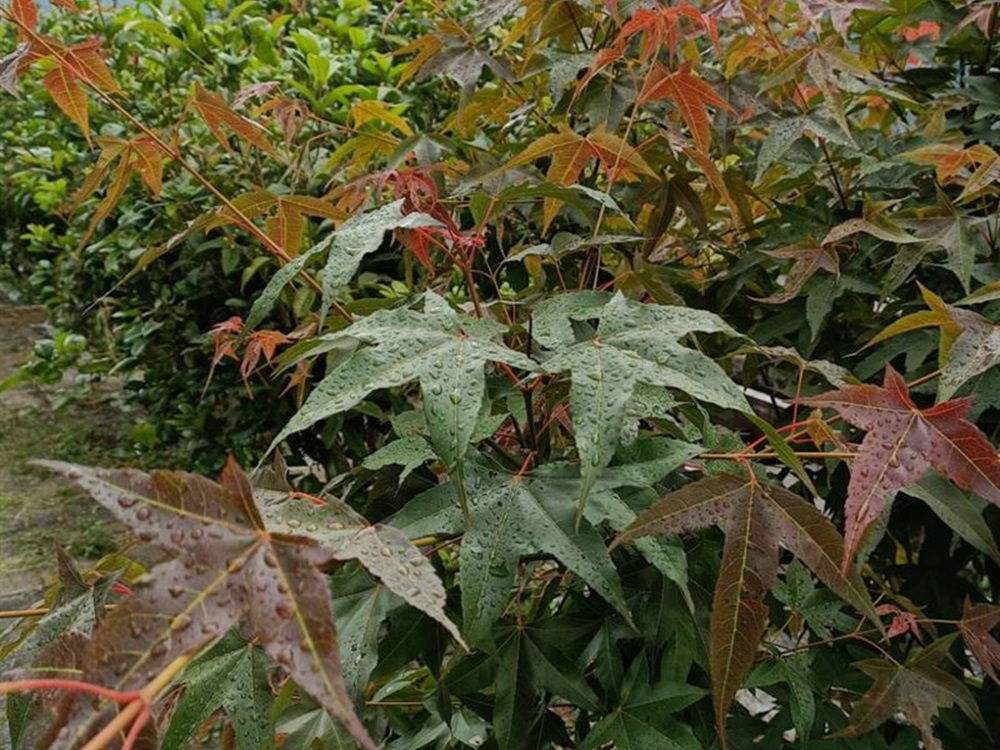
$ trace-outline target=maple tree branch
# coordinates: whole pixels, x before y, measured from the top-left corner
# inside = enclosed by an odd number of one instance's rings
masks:
[[[13,681],[0,682],[0,694],[18,693],[42,690],[68,690],[92,695],[116,702],[123,703],[128,703],[139,697],[139,691],[119,691],[96,684],[75,680],[60,678],[36,678]]]
[[[769,654],[765,653],[760,656],[759,661],[765,661],[783,658],[790,656],[796,653],[816,647],[823,646],[842,641],[856,639],[861,639],[867,641],[867,636],[877,635],[880,631],[876,627],[868,630],[862,631],[857,630],[847,633],[790,647],[786,649],[782,649],[778,654]]]
[[[846,211],[850,210],[846,195],[838,174],[834,166],[834,162],[826,144],[826,139],[818,136],[817,140],[822,151],[834,184],[835,190],[842,207]],[[795,87],[799,87],[798,82]]]
[[[12,619],[30,617],[43,616],[49,612],[49,608],[41,607],[43,608],[34,608],[5,611],[0,611],[0,619]]]
[[[611,191],[615,184],[617,174],[624,156],[624,150],[630,147],[628,141],[640,109],[637,105],[633,105],[614,162],[609,171],[607,184],[604,193],[606,199],[610,197]],[[598,214],[591,237],[592,241],[598,237],[605,217],[607,206],[607,200],[601,202]],[[596,268],[594,272],[594,289],[598,284],[601,267],[600,247],[594,249],[596,260]],[[639,92],[639,84],[634,71],[630,66],[629,71],[632,78],[634,92]],[[581,273],[580,286],[581,290],[585,283],[586,275]],[[599,164],[601,159],[597,159]]]
[[[125,704],[124,708],[95,735],[81,750],[103,750],[119,738],[120,734],[129,726],[129,730],[121,750],[128,750],[134,746],[142,729],[152,716],[151,706],[157,695],[170,685],[194,658],[195,653],[180,655],[141,690],[121,691],[82,681],[59,678],[43,678],[0,682],[0,694],[19,693],[40,690],[67,690],[91,695],[121,704]]]
[[[182,655],[173,660],[161,673],[138,692],[137,697],[130,702],[96,735],[80,750],[103,750],[116,740],[122,731],[133,722],[138,725],[140,730],[150,716],[150,708],[157,695],[172,683],[193,659],[197,652]]]
[[[701,453],[698,458],[709,460],[732,460],[739,461],[773,459],[782,458],[775,452],[750,453],[738,452],[736,453]],[[857,457],[857,452],[829,451],[793,451],[794,455],[800,458],[831,458],[852,459]]]
[[[942,371],[941,368],[934,371],[913,381],[908,383],[907,388],[911,389],[918,386],[935,379],[941,375]]]
[[[12,619],[43,616],[49,613],[51,609],[47,607],[32,608],[4,611],[0,611],[0,619]],[[108,610],[114,609],[116,605],[109,604],[104,606]]]

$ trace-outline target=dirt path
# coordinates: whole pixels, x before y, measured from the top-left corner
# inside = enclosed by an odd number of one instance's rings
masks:
[[[116,540],[102,508],[57,477],[27,463],[34,458],[52,458],[87,463],[122,463],[112,456],[119,445],[119,436],[124,418],[105,389],[104,397],[94,396],[53,413],[49,405],[58,388],[25,385],[0,393],[0,573],[0,611],[30,606],[55,576],[53,545],[58,541],[75,559],[86,562],[111,551]],[[0,380],[16,370],[30,356],[34,342],[47,334],[45,310],[37,307],[0,305]]]

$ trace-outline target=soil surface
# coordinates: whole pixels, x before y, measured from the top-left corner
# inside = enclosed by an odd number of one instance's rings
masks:
[[[58,410],[52,408],[61,390],[74,384],[75,373],[68,372],[60,385],[48,386],[24,384],[0,393],[0,583],[0,612],[37,604],[44,589],[56,579],[54,544],[59,543],[81,567],[114,549],[123,536],[101,507],[57,475],[29,464],[32,459],[49,458],[88,464],[120,464],[120,435],[127,421],[118,403],[114,384],[97,384],[88,396]],[[43,307],[0,305],[0,382],[30,357],[34,342],[51,334]]]

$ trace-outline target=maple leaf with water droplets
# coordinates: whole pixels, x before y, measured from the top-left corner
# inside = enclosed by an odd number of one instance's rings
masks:
[[[932,466],[962,488],[1000,506],[1000,465],[995,448],[981,431],[964,419],[972,405],[971,399],[956,399],[940,403],[929,409],[920,409],[911,399],[905,380],[887,364],[883,387],[868,385],[853,386],[802,399],[804,405],[835,408],[847,422],[867,432],[853,462],[845,510],[846,520],[844,556],[840,571],[845,574],[867,528],[875,521],[898,490],[920,479]]]
[[[92,639],[77,650],[76,666],[85,681],[123,691],[140,689],[158,676],[178,656],[203,649],[240,621],[275,661],[349,731],[361,748],[376,749],[352,707],[341,672],[341,661],[327,578],[318,569],[337,558],[338,550],[307,536],[267,530],[248,478],[230,458],[218,483],[185,472],[94,469],[55,461],[38,461],[39,465],[65,474],[145,541],[171,552],[173,558],[159,563],[137,584],[135,592],[96,626]],[[44,747],[77,747],[106,723],[111,708],[106,701],[96,708],[76,694],[62,695],[52,731],[59,741]]]

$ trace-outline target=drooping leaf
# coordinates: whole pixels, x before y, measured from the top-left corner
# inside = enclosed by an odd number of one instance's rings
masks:
[[[422,611],[439,622],[465,647],[461,635],[444,611],[446,592],[431,563],[399,530],[382,524],[372,525],[342,501],[330,500],[321,505],[290,499],[287,493],[258,491],[257,496],[263,516],[268,526],[286,533],[303,535],[319,543],[337,560],[357,560],[390,590],[412,606]]]
[[[123,690],[142,688],[178,656],[205,647],[242,619],[263,645],[266,652],[350,731],[361,746],[376,748],[350,704],[340,669],[340,657],[326,580],[316,567],[330,561],[334,554],[310,538],[269,532],[262,522],[249,482],[233,461],[226,465],[220,485],[196,475],[176,472],[111,471],[48,461],[39,464],[67,475],[145,541],[172,551],[176,557],[155,566],[148,577],[97,627],[85,655],[84,680]],[[78,740],[90,735],[107,718],[107,703],[97,710],[68,696],[69,707],[61,713],[69,737]]]
[[[326,249],[323,245],[316,245],[298,256],[277,270],[254,301],[246,320],[243,330],[248,333],[256,328],[267,316],[272,310],[282,291],[298,274],[302,272],[311,259]]]
[[[94,210],[86,230],[80,240],[79,247],[84,246],[102,221],[109,217],[124,196],[134,171],[138,171],[141,178],[154,196],[158,198],[162,185],[164,166],[164,154],[155,141],[143,135],[130,140],[102,136],[94,139],[102,151],[99,158],[83,182],[73,195],[72,205],[78,205],[91,196],[110,175],[103,198]]]
[[[65,67],[57,66],[47,73],[43,79],[43,85],[59,108],[80,128],[86,139],[90,138],[89,118],[87,97],[74,76]]]
[[[991,634],[1000,624],[1000,606],[982,603],[973,604],[967,599],[964,606],[962,617],[958,624],[963,639],[967,647],[982,669],[994,682],[1000,683],[1000,642]]]
[[[837,733],[833,737],[856,737],[874,729],[897,714],[902,714],[908,721],[919,729],[924,745],[933,750],[944,750],[944,746],[934,735],[932,722],[941,708],[956,706],[981,727],[985,729],[985,723],[974,698],[962,681],[938,666],[947,655],[947,646],[955,637],[949,636],[913,654],[902,664],[883,659],[873,659],[857,662],[853,665],[873,678],[874,684],[854,706],[849,727]]]
[[[340,560],[357,559],[390,590],[418,609],[426,613],[447,628],[458,643],[465,647],[461,634],[445,613],[446,592],[443,585],[429,562],[410,542],[401,532],[391,527],[379,524],[362,529],[344,543],[337,551],[336,558]]]
[[[718,524],[724,525],[726,539],[720,573],[715,590],[711,622],[710,668],[717,725],[725,739],[726,713],[749,671],[767,620],[767,609],[762,600],[776,580],[779,550],[783,545],[810,568],[828,588],[871,619],[878,621],[861,577],[853,570],[842,577],[837,569],[844,552],[843,541],[831,523],[816,508],[779,485],[763,485],[756,481],[725,474],[696,481],[666,496],[640,515],[620,536],[616,544],[654,534],[679,534]]]
[[[721,319],[709,312],[680,307],[641,304],[627,300],[620,294],[611,297],[592,292],[554,297],[539,305],[535,312],[534,334],[541,344],[555,350],[555,355],[544,363],[549,372],[571,371],[570,405],[583,478],[581,508],[598,474],[610,461],[619,442],[628,403],[638,383],[678,389],[698,399],[726,408],[748,413],[751,409],[741,391],[712,359],[679,343],[682,337],[695,332],[735,334]],[[600,323],[591,339],[574,344],[572,321],[600,319]]]
[[[885,504],[901,488],[919,480],[932,465],[962,489],[971,490],[990,502],[1000,505],[1000,461],[991,443],[979,429],[964,419],[972,404],[967,398],[945,401],[929,409],[920,410],[910,397],[905,381],[891,366],[887,365],[883,387],[867,385],[852,386],[800,400],[806,405],[835,408],[846,421],[867,433],[853,462],[846,506],[846,544],[840,570],[846,574],[866,529],[879,517]]]
[[[120,93],[120,90],[102,56],[102,42],[98,37],[64,50],[60,56],[59,64],[75,77],[84,82],[105,93]]]
[[[431,442],[436,452],[453,469],[459,469],[478,422],[485,390],[484,366],[487,361],[497,361],[530,371],[536,368],[531,360],[494,341],[503,328],[455,312],[443,299],[431,292],[426,292],[424,312],[420,313],[404,308],[377,312],[334,335],[320,338],[319,343],[338,341],[351,337],[369,345],[359,349],[324,378],[310,394],[302,408],[290,421],[272,443],[271,451],[286,437],[330,416],[350,409],[375,390],[402,385],[417,380],[421,383]]]

